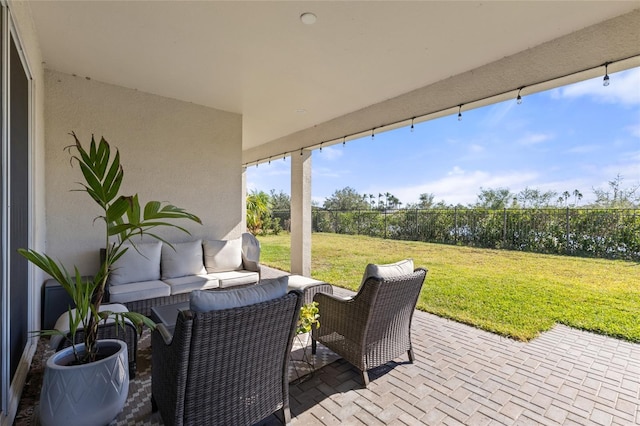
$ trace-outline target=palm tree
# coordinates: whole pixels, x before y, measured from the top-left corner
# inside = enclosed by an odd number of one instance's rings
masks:
[[[246,219],[247,229],[254,234],[261,230],[264,219],[270,212],[270,198],[268,194],[263,191],[258,192],[254,190],[246,196]]]
[[[583,194],[578,190],[576,188],[573,192],[574,198],[574,207],[577,207],[579,200],[581,200],[583,198]]]

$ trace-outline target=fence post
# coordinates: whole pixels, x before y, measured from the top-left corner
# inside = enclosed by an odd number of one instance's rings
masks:
[[[570,217],[569,212],[569,208],[567,205],[566,210],[566,247],[565,249],[567,254],[571,253],[570,252],[570,246],[569,242],[570,234],[570,226],[569,221]]]
[[[506,206],[503,210],[503,236],[502,234],[503,247],[506,247],[507,245],[506,241],[507,229],[507,211]]]
[[[454,241],[457,245],[458,239],[458,212],[457,205],[454,209]]]
[[[385,226],[384,234],[384,238],[387,239],[387,210],[385,206],[384,213],[384,228]]]

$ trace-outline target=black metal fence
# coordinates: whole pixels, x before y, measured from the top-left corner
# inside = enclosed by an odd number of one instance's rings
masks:
[[[544,253],[640,261],[640,209],[507,209],[497,210],[453,208],[419,210],[413,209],[386,211],[377,210],[339,211],[314,209],[312,219],[312,231],[372,236],[384,238],[517,250]],[[273,216],[279,218],[286,230],[290,221],[290,211],[274,211]]]

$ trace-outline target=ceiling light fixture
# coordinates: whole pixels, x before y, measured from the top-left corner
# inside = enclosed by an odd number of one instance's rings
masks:
[[[604,64],[605,68],[605,75],[603,79],[603,86],[609,86],[610,82],[610,78],[608,74],[608,67],[609,63],[608,62]]]
[[[411,120],[411,124],[410,131],[413,132],[414,130],[414,121],[416,117],[413,117]]]
[[[300,17],[300,19],[304,24],[309,25],[313,25],[317,20],[317,16],[314,14],[310,12],[304,12]]]
[[[462,116],[461,112],[462,104],[459,105],[458,121],[462,121]]]

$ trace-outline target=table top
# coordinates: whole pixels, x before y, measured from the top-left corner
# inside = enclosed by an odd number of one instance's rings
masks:
[[[155,306],[151,308],[151,318],[154,322],[158,323],[162,323],[169,328],[170,327],[174,327],[176,323],[178,312],[189,309],[189,301],[182,302],[168,305]]]

